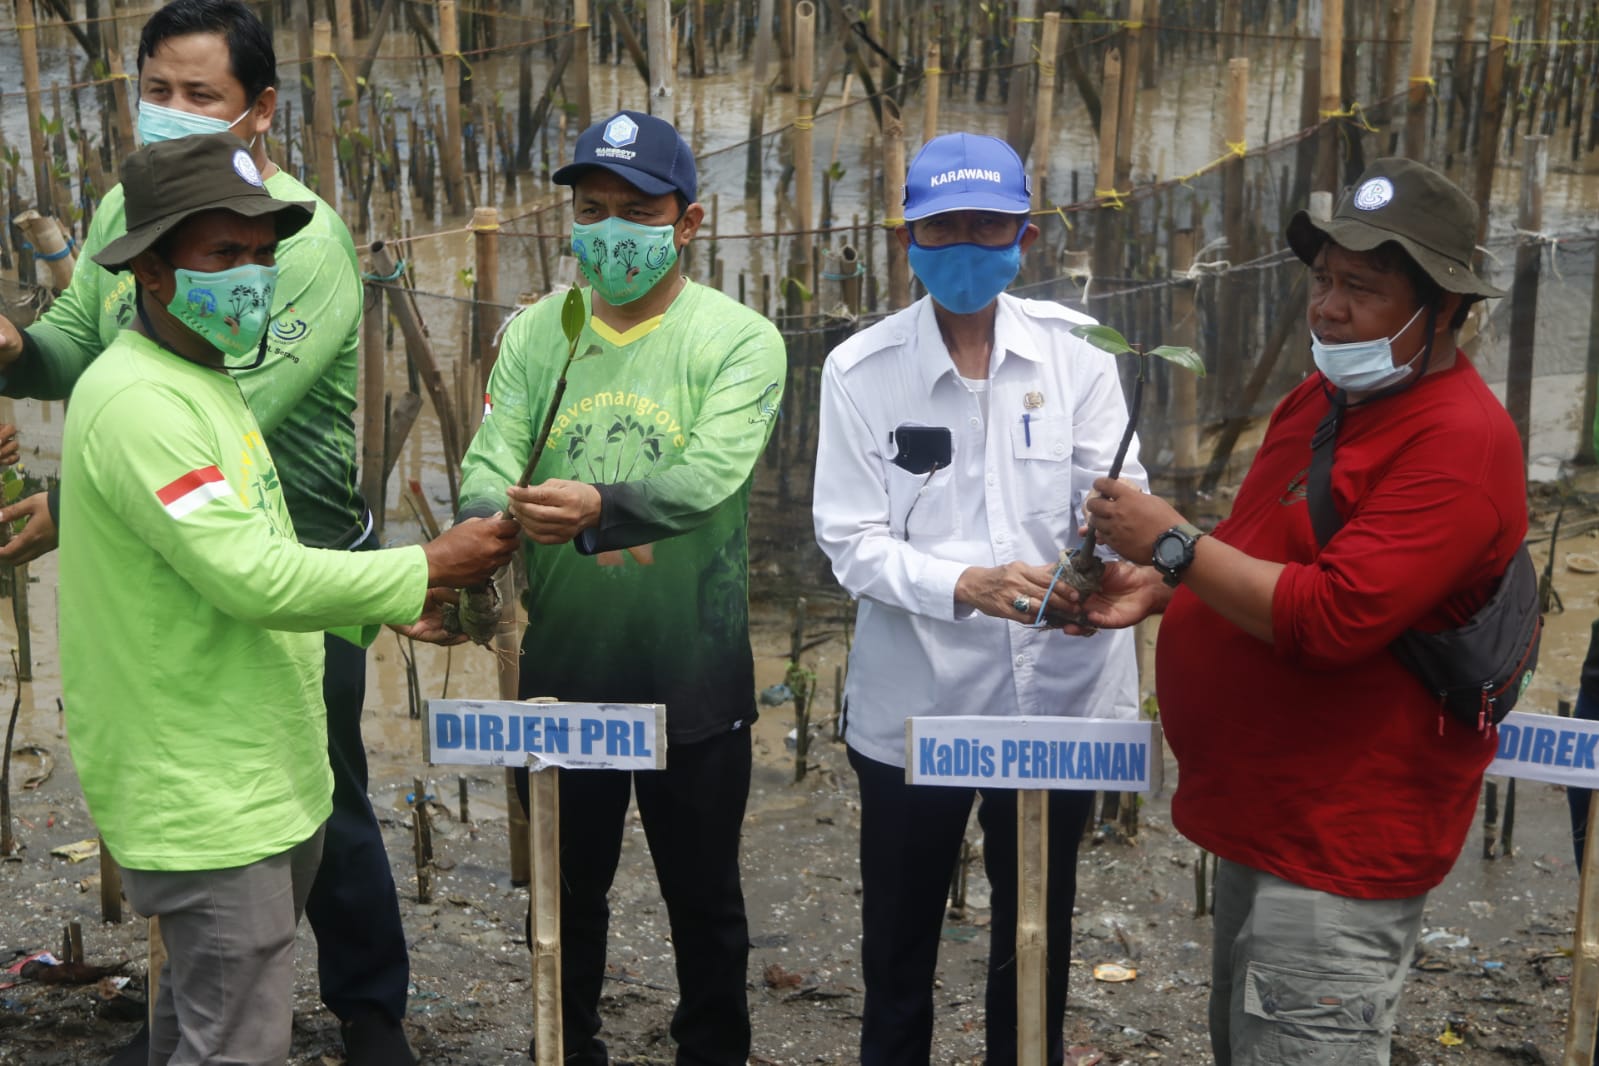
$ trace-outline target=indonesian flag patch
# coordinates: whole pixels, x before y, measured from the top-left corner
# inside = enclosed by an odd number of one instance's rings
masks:
[[[493,404],[491,394],[485,391],[483,398],[484,404],[483,415],[484,419],[488,418],[492,412]]]
[[[227,495],[231,491],[224,476],[215,465],[191,471],[156,491],[156,495],[168,514],[175,519],[181,519],[207,502]]]

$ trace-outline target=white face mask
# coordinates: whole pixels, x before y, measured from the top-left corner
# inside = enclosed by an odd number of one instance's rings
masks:
[[[213,117],[164,106],[141,99],[138,105],[137,131],[140,144],[146,145],[193,135],[226,132],[250,114],[253,108],[249,108],[231,122]]]
[[[1315,364],[1334,387],[1349,393],[1373,392],[1397,383],[1406,377],[1424,348],[1403,365],[1395,366],[1393,362],[1392,342],[1405,333],[1426,308],[1421,306],[1403,327],[1391,337],[1337,344],[1326,344],[1312,334],[1312,351]]]

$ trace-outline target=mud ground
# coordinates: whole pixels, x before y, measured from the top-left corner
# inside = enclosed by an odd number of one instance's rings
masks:
[[[510,884],[503,781],[498,772],[469,772],[469,820],[460,821],[457,772],[420,766],[420,725],[408,718],[396,644],[391,638],[374,649],[367,710],[374,790],[402,899],[414,973],[407,1030],[424,1061],[439,1066],[525,1062],[531,1015],[528,953],[520,940],[527,892]],[[812,592],[807,635],[819,642],[802,660],[818,677],[814,737],[804,780],[794,782],[793,706],[766,708],[754,732],[757,756],[742,853],[753,946],[748,977],[755,1036],[753,1063],[853,1062],[861,1012],[856,794],[842,746],[830,738],[835,669],[843,660],[847,603]],[[1577,883],[1561,789],[1522,781],[1517,788],[1512,854],[1485,861],[1480,827],[1426,909],[1426,950],[1408,979],[1394,1043],[1395,1064],[1557,1063],[1564,1043]],[[1177,767],[1167,757],[1165,793],[1144,800],[1132,838],[1103,822],[1082,849],[1067,1025],[1076,1063],[1205,1063],[1210,919],[1196,915],[1196,848],[1170,829],[1169,804]],[[14,825],[25,850],[0,865],[0,963],[43,948],[59,952],[64,925],[80,922],[87,962],[122,966],[130,980],[124,991],[23,981],[0,991],[0,1064],[47,1066],[101,1062],[135,1030],[144,989],[144,922],[101,923],[96,862],[54,858],[51,849],[93,836],[52,701],[31,693],[13,762]],[[614,891],[605,1035],[618,1059],[669,1064],[674,1051],[667,1030],[676,989],[665,917],[635,812]],[[989,909],[974,819],[966,907],[948,916],[940,958],[934,1062],[980,1063],[983,1045],[982,989]],[[1566,611],[1551,618],[1530,709],[1554,712],[1558,700],[1574,699],[1577,673],[1595,615],[1599,576],[1574,570],[1599,553],[1599,520],[1568,515],[1556,553],[1556,580]],[[336,1022],[317,1000],[313,936],[301,925],[292,1063],[342,1062]],[[778,591],[757,612],[758,674],[762,687],[782,680],[790,639],[789,592]],[[419,903],[407,794],[418,775],[431,793],[436,867],[431,903]],[[452,657],[451,695],[493,693],[493,664],[485,652]],[[758,564],[758,580],[771,589],[808,585],[815,572],[812,561]],[[416,660],[425,695],[439,695],[442,661],[426,653]],[[1135,969],[1137,978],[1120,984],[1095,980],[1094,967],[1103,962]],[[52,641],[36,650],[43,677],[51,671]],[[52,768],[41,784],[22,788],[46,763]]]

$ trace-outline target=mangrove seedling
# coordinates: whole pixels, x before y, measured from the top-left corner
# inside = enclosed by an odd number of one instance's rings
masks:
[[[1129,417],[1107,477],[1118,478],[1140,419],[1145,384],[1148,376],[1148,360],[1152,357],[1164,359],[1178,367],[1202,376],[1205,372],[1203,360],[1197,351],[1188,347],[1163,345],[1147,350],[1131,343],[1119,332],[1111,327],[1096,324],[1075,326],[1071,332],[1095,347],[1116,356],[1132,355],[1136,360],[1137,373],[1129,409]],[[1077,548],[1062,551],[1053,579],[1077,591],[1084,600],[1102,587],[1104,564],[1096,555],[1097,539],[1096,532],[1090,523],[1083,543]],[[1086,628],[1089,624],[1081,611],[1076,617],[1063,619]]]

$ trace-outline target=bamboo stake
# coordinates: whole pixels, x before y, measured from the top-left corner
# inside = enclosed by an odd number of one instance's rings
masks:
[[[648,45],[649,85],[649,113],[661,114],[670,121],[673,107],[671,103],[675,89],[675,72],[671,57],[671,11],[670,0],[647,0],[646,29]]]
[[[1415,160],[1423,160],[1425,151],[1429,102],[1433,84],[1431,76],[1432,41],[1436,9],[1436,0],[1414,0],[1407,115],[1404,133],[1404,155]]]
[[[890,96],[883,99],[883,180],[885,228],[892,230],[904,225],[903,209],[906,174],[906,164],[903,125],[898,107]],[[885,241],[888,256],[889,304],[892,309],[900,309],[910,304],[910,278],[906,253],[897,239],[891,238]]]
[[[353,19],[350,0],[334,0],[334,30],[340,62],[338,66],[341,75],[344,105],[341,112],[341,131],[351,132],[359,128],[359,116],[356,109],[359,97],[358,86],[355,74],[347,64],[353,61],[355,53]]]
[[[1480,205],[1477,243],[1479,247],[1485,243],[1489,216],[1486,206],[1491,202],[1492,186],[1503,119],[1503,85],[1510,17],[1510,0],[1493,0],[1490,28],[1490,44],[1482,89],[1482,111],[1478,143],[1474,191],[1476,202]]]
[[[1009,73],[1006,139],[1024,160],[1028,157],[1031,137],[1026,123],[1027,101],[1031,73],[1034,69],[1034,26],[1038,20],[1038,0],[1018,0],[1017,14],[1014,24],[1011,61],[1012,67]]]
[[[443,88],[444,102],[444,142],[440,147],[443,157],[445,191],[452,214],[460,215],[466,211],[461,110],[462,57],[460,51],[456,0],[438,0],[438,11],[440,51],[444,58]]]
[[[493,207],[480,207],[475,210],[470,224],[475,246],[475,315],[476,335],[475,354],[480,371],[477,384],[485,387],[497,355],[493,342],[498,326],[498,282],[499,266],[498,251],[499,211]]]
[[[315,107],[313,117],[317,182],[317,191],[331,206],[338,207],[337,159],[334,126],[334,105],[332,85],[332,26],[327,19],[317,19],[313,26],[313,81],[315,97]]]
[[[1595,870],[1595,853],[1599,848],[1599,789],[1591,793],[1586,824],[1586,832],[1579,886],[1579,902],[1572,957],[1571,1002],[1562,1066],[1592,1066],[1595,1044],[1599,1036],[1599,871]]]
[[[1034,175],[1032,195],[1032,205],[1035,211],[1046,208],[1045,200],[1052,147],[1052,128],[1053,106],[1057,85],[1057,71],[1054,61],[1059,32],[1059,13],[1052,11],[1044,14],[1038,63],[1039,71],[1035,109],[1034,147]]]
[[[815,244],[811,233],[814,223],[813,190],[813,123],[811,94],[813,81],[816,7],[812,0],[799,0],[795,10],[795,40],[794,77],[796,116],[794,123],[795,138],[794,159],[796,191],[797,227],[801,234],[796,239],[804,254],[796,257],[799,264],[798,276],[806,291],[814,294],[814,280],[810,248]]]
[[[1223,183],[1224,233],[1228,243],[1228,255],[1235,263],[1249,260],[1249,220],[1246,213],[1246,189],[1245,158],[1235,155],[1224,164]],[[1244,144],[1247,128],[1249,58],[1238,57],[1228,60],[1228,92],[1225,114],[1224,138],[1228,147]],[[1245,364],[1240,344],[1227,344],[1218,356],[1217,391],[1225,413],[1242,415],[1244,411],[1237,406],[1237,394],[1244,377]],[[1221,336],[1243,339],[1247,332],[1247,315],[1244,309],[1244,275],[1221,278]]]
[[[530,885],[530,909],[532,961],[532,987],[535,1031],[534,1048],[536,1066],[559,1066],[563,1061],[560,914],[559,850],[559,769],[555,767],[530,768],[528,775],[529,808],[527,844],[531,857],[533,879]],[[546,697],[528,702],[555,702]]]
[[[42,212],[48,212],[52,207],[49,163],[42,121],[42,109],[37,32],[37,20],[33,0],[16,0],[16,25],[22,58],[26,108],[32,154],[35,205]]]
[[[1330,120],[1343,111],[1342,66],[1344,10],[1344,0],[1323,0],[1320,81],[1320,116],[1323,123],[1317,160],[1316,190],[1334,197],[1339,187],[1339,123]]]
[[[1104,55],[1102,99],[1107,102],[1102,111],[1099,129],[1095,197],[1103,201],[1113,201],[1118,198],[1115,183],[1115,166],[1119,109],[1111,105],[1120,98],[1121,73],[1121,57],[1118,49],[1112,48]]]
[[[943,77],[941,66],[941,54],[939,41],[934,38],[929,40],[925,55],[924,70],[926,95],[924,109],[922,139],[923,145],[934,138],[937,134]],[[847,99],[849,82],[846,74],[845,95]],[[835,137],[835,160],[837,141]]]
[[[107,850],[103,836],[101,836],[99,854],[100,878],[100,899],[103,922],[120,923],[122,919],[122,904],[123,900],[121,868]]]
[[[1595,419],[1599,412],[1599,269],[1594,269],[1590,302],[1590,322],[1587,345],[1587,354],[1582,413],[1579,423],[1579,444],[1576,459],[1579,464],[1591,465],[1596,462],[1594,435]],[[1589,120],[1594,121],[1599,129],[1599,116],[1595,116]]]
[[[112,17],[101,27],[102,37],[114,104],[114,115],[117,143],[112,159],[119,160],[135,150],[134,128],[128,88],[129,80],[126,76],[116,15],[119,3],[113,0],[110,5]]]
[[[572,60],[574,65],[572,94],[576,107],[577,129],[586,130],[592,123],[590,83],[590,39],[591,33],[589,0],[573,0],[573,18],[574,28]]]
[[[1401,49],[1404,38],[1404,21],[1405,7],[1402,0],[1379,0],[1385,8],[1385,27],[1382,65],[1377,88],[1377,97],[1382,100],[1397,92]]]
[[[159,916],[150,916],[147,922],[147,1019],[153,1030],[155,1019],[155,1012],[159,1001],[161,972],[167,961],[167,953],[160,929]]]
[[[65,289],[71,280],[75,263],[75,257],[68,248],[61,231],[54,218],[43,216],[35,211],[25,211],[13,220],[27,235],[34,248],[35,258],[46,262],[54,287],[58,289]]]
[[[745,186],[745,198],[754,201],[755,210],[749,214],[752,219],[758,219],[763,185],[761,164],[762,152],[762,136],[766,98],[773,4],[773,0],[757,0],[758,5],[756,25],[754,29],[753,69],[750,86],[750,115],[747,144]]]
[[[1145,0],[1128,0],[1128,27],[1124,32],[1125,39],[1119,97],[1116,101],[1118,112],[1115,169],[1115,183],[1118,188],[1126,186],[1130,182],[1132,148],[1134,137],[1141,51],[1141,26]],[[1228,10],[1237,9],[1242,5],[1235,1]],[[1052,51],[1046,49],[1044,55],[1053,55]]]
[[[385,460],[387,444],[385,438],[385,396],[384,303],[382,290],[369,282],[365,287],[362,326],[363,367],[361,491],[373,518],[373,532],[381,540],[385,512]]]
[[[1544,185],[1547,173],[1547,139],[1540,135],[1525,138],[1518,227],[1523,234],[1517,244],[1511,311],[1505,404],[1520,435],[1524,463],[1529,453],[1531,395],[1539,281],[1542,247],[1540,240],[1534,236],[1540,229]]]
[[[1018,900],[1015,939],[1017,970],[1017,1066],[1046,1066],[1048,1043],[1046,1028],[1046,981],[1049,961],[1047,957],[1048,818],[1049,794],[1046,790],[1020,790],[1016,797],[1017,816]],[[1058,965],[1064,965],[1066,960],[1056,960]]]

